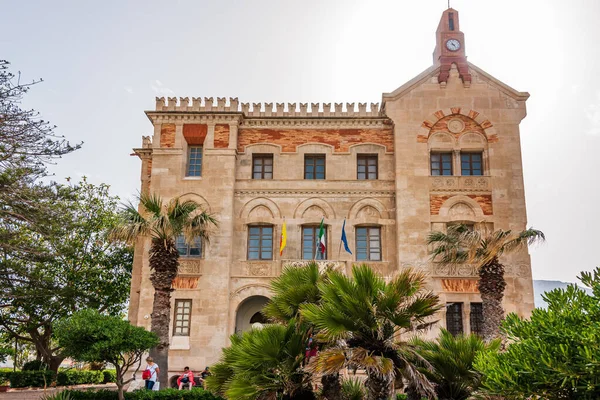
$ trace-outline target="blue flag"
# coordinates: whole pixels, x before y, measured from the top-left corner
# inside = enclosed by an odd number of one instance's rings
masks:
[[[344,245],[345,250],[349,253],[352,254],[351,250],[349,248],[347,239],[345,231],[345,226],[346,220],[344,220],[342,229],[341,240]]]

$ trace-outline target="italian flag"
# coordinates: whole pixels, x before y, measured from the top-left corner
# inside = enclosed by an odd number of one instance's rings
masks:
[[[326,250],[325,236],[324,217],[320,223],[320,227],[318,237],[318,252],[319,250],[322,255],[324,255]]]

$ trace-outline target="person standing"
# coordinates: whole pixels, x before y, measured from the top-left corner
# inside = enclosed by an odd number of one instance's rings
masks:
[[[145,388],[148,390],[152,390],[157,380],[158,373],[160,372],[158,365],[154,363],[152,357],[146,358],[147,364],[145,371],[143,373],[142,377],[145,381]]]

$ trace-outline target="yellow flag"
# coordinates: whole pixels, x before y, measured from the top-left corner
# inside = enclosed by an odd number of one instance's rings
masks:
[[[286,246],[286,242],[287,236],[285,219],[282,226],[282,228],[280,242],[280,256],[282,255],[283,251],[283,250]]]

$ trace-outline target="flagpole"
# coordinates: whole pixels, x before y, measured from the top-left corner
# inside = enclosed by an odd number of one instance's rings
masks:
[[[341,235],[340,237],[340,242],[338,252],[338,256],[337,260],[339,261],[340,260],[341,250],[342,244]],[[345,219],[344,220],[345,222]]]

